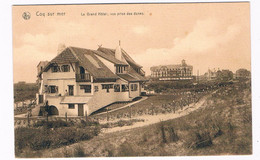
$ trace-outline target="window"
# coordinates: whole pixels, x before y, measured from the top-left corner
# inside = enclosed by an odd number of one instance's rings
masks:
[[[102,84],[102,89],[112,89],[113,88],[113,84]]]
[[[48,85],[44,85],[44,93],[48,93],[49,90]]]
[[[49,86],[48,88],[48,92],[51,93],[58,93],[58,86]]]
[[[116,66],[116,73],[122,73],[122,67],[120,66]]]
[[[108,92],[110,91],[108,90],[113,88],[113,84],[102,84],[102,89],[106,89],[108,94]]]
[[[75,109],[75,104],[68,104],[68,108],[71,109]]]
[[[121,66],[116,66],[116,73],[123,73],[127,72],[128,68],[128,66],[124,66],[120,65]]]
[[[140,69],[138,68],[137,68],[134,70],[138,73],[140,73]]]
[[[114,87],[114,92],[120,92],[120,85],[119,84],[115,84]]]
[[[61,68],[62,72],[70,72],[70,66],[68,65],[62,65]]]
[[[137,91],[137,84],[131,84],[131,91]]]
[[[80,89],[84,89],[84,92],[87,93],[91,93],[91,85],[80,85]]]
[[[126,92],[129,91],[128,85],[127,84],[123,84],[122,87],[122,92]]]
[[[69,96],[73,96],[74,94],[74,86],[72,85],[68,85],[69,92]]]
[[[59,72],[60,71],[60,67],[58,66],[53,66],[52,68],[52,72]]]
[[[94,86],[94,91],[97,92],[98,92],[98,86]]]

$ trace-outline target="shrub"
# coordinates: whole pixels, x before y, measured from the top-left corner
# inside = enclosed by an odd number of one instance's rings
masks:
[[[92,127],[87,127],[83,129],[82,128],[70,127],[61,127],[54,130],[53,130],[46,128],[16,128],[15,131],[15,149],[16,155],[17,155],[22,152],[23,149],[28,148],[32,149],[33,150],[38,150],[48,148],[52,148],[61,147],[61,146],[70,144],[84,140],[88,140],[96,136],[100,133],[100,127],[96,126],[90,126]]]
[[[110,157],[114,157],[117,155],[115,153],[116,149],[113,144],[109,143],[111,142],[106,142],[104,145],[103,153],[104,151],[105,155],[103,156]]]
[[[87,120],[81,120],[79,124],[76,126],[81,127],[94,126],[98,126],[99,124],[99,122],[88,118]]]
[[[63,157],[69,158],[67,157],[72,157],[72,154],[68,151],[66,147],[65,146],[62,152],[63,153]]]
[[[29,128],[19,127],[15,129],[15,150],[16,154],[20,153],[20,151],[21,153],[23,148],[29,147],[28,145],[28,141],[36,135],[37,135],[38,131],[37,129]]]
[[[217,132],[214,134],[214,138],[221,136],[223,133],[223,131],[219,128]]]
[[[38,121],[32,125],[34,126],[32,127],[42,127],[42,126],[46,128],[55,128],[66,127],[70,126],[68,122],[62,121],[63,120],[50,121],[40,120],[42,121]]]
[[[56,143],[52,146],[57,146],[66,145],[76,142],[77,134],[77,132],[75,128],[71,127],[69,128],[61,128],[55,131],[55,133],[53,133],[52,137],[52,141],[53,141]]]
[[[28,144],[29,142],[29,147],[34,150],[38,150],[46,148],[49,148],[51,145],[52,141],[50,140],[48,135],[44,134],[45,135],[37,136],[36,136],[29,141]]]
[[[74,157],[86,157],[87,155],[85,152],[83,147],[79,145],[77,145],[74,150]]]
[[[104,123],[106,124],[101,124],[101,128],[110,128],[111,126],[110,127],[111,123]]]
[[[142,138],[142,142],[147,142],[148,140],[147,134],[143,134]]]
[[[69,125],[69,123],[65,121],[61,120],[55,120],[57,121],[53,121],[49,122],[50,126],[50,128],[55,128],[64,127],[68,127]]]
[[[192,139],[194,140],[191,145],[191,147],[199,149],[199,148],[203,148],[209,146],[211,146],[213,144],[212,141],[211,136],[210,138],[210,133],[206,131],[194,131],[196,132],[192,135],[196,138]]]
[[[175,132],[174,127],[169,127],[168,130],[171,142],[172,140],[172,142],[176,142],[180,139],[179,138],[176,131]]]
[[[164,122],[161,121],[159,124],[159,127],[158,125],[161,135],[161,142],[163,143],[167,143],[166,135],[165,130],[165,126]]]
[[[122,157],[125,156],[137,156],[137,152],[133,149],[132,145],[127,142],[122,143],[119,147],[118,156]]]
[[[121,120],[117,122],[117,124],[119,127],[132,125],[134,123],[131,121]]]

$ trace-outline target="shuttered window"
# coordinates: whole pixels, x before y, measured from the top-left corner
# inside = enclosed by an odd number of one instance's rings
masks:
[[[120,85],[119,84],[115,84],[114,87],[114,92],[120,92]]]
[[[122,92],[126,92],[129,91],[129,88],[127,84],[122,84]]]
[[[91,85],[80,85],[80,89],[84,89],[84,92],[87,93],[91,93]]]
[[[62,65],[61,68],[62,72],[70,72],[70,66],[68,65]]]
[[[58,86],[48,86],[48,92],[51,93],[58,93]]]

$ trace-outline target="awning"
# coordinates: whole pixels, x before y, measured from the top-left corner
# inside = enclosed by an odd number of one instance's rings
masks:
[[[84,97],[86,96],[82,97],[80,97],[76,96],[78,97],[74,96],[67,96],[59,103],[64,104],[84,104],[88,102],[92,97]]]

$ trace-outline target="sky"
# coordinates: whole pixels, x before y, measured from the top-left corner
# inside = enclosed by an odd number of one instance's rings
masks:
[[[103,47],[111,48],[115,49],[118,45],[119,39],[121,42],[121,47],[138,63],[143,66],[146,75],[150,75],[150,67],[158,65],[176,64],[180,64],[182,59],[186,59],[186,63],[193,66],[193,74],[203,74],[209,69],[228,69],[234,72],[241,67],[250,70],[251,66],[250,41],[250,10],[249,3],[241,3],[194,3],[162,4],[127,4],[105,5],[61,5],[29,6],[13,6],[13,61],[14,83],[21,81],[32,82],[36,81],[37,70],[36,66],[40,61],[51,60],[57,55],[58,45],[63,44],[70,46],[92,49],[97,49],[99,44]],[[87,16],[87,13],[98,13],[100,12],[108,14],[104,16]],[[25,12],[29,12],[31,16],[28,20],[23,19],[22,14]],[[135,13],[143,13],[140,15],[122,15],[122,13]],[[66,14],[63,16],[57,16],[57,12]],[[48,16],[48,13],[53,13],[53,16]],[[115,12],[117,15],[110,15]]]

